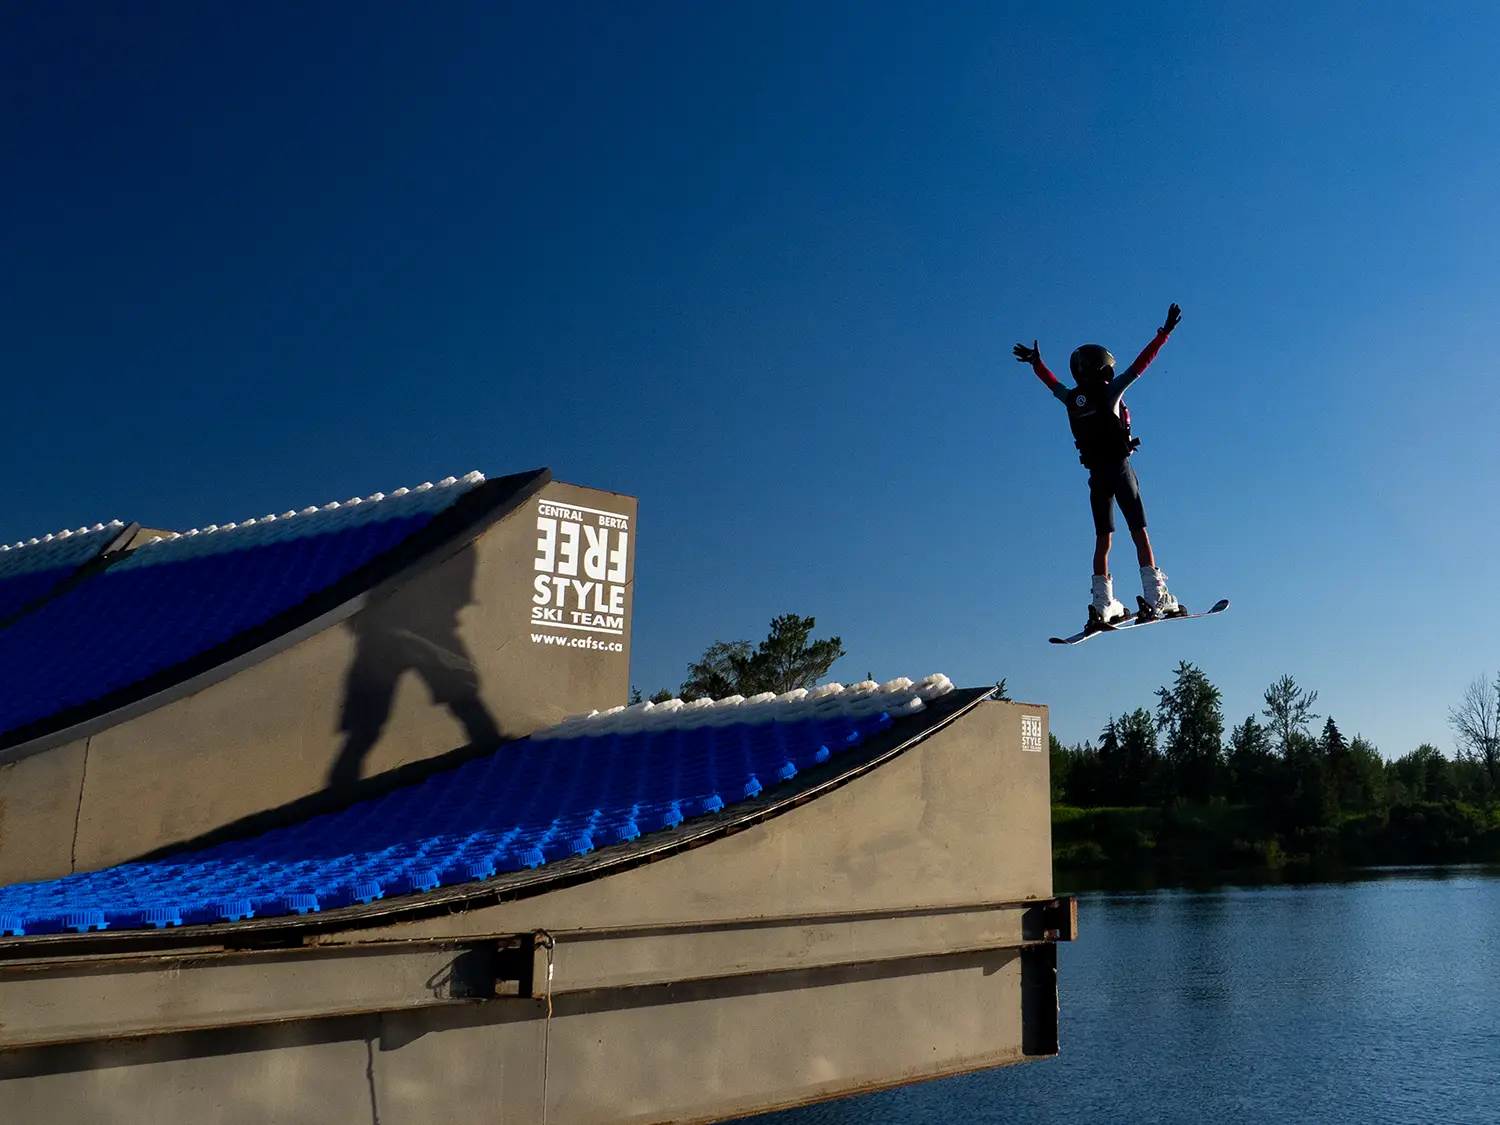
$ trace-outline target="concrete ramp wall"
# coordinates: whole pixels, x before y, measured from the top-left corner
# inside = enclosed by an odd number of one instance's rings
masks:
[[[103,867],[232,828],[248,830],[304,816],[405,778],[434,761],[489,748],[575,714],[627,702],[637,501],[630,497],[546,480],[544,475],[515,502],[441,542],[372,589],[360,590],[296,630],[135,703],[6,751],[0,770],[0,883],[44,879]]]
[[[684,851],[591,878],[582,866],[555,888],[467,910],[459,906],[394,924],[378,921],[265,935],[265,943],[152,950],[146,938],[129,959],[59,956],[0,966],[0,997],[10,1015],[0,1041],[0,1119],[79,1124],[108,1121],[333,1122],[601,1125],[708,1121],[1051,1055],[1058,1050],[1056,943],[1074,936],[1070,903],[1052,898],[1045,707],[982,701],[963,708],[870,767],[807,792],[805,800]]]

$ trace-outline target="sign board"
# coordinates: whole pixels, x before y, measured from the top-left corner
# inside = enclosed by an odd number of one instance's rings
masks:
[[[629,625],[627,618],[627,586],[630,581],[632,519],[627,514],[543,499],[536,502],[536,548],[533,564],[535,572],[529,609],[530,638],[534,645],[590,650],[606,654],[624,654]]]
[[[1043,751],[1043,731],[1042,716],[1035,714],[1022,714],[1021,719],[1021,747],[1023,751],[1039,753]]]

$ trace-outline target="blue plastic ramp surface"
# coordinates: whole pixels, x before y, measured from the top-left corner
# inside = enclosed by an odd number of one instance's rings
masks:
[[[908,680],[823,688],[776,697],[636,707],[563,724],[407,787],[286,828],[157,861],[133,863],[53,881],[0,887],[0,935],[23,936],[108,929],[159,928],[319,911],[481,879],[590,852],[735,806],[855,746],[953,689],[944,676],[915,683]]]

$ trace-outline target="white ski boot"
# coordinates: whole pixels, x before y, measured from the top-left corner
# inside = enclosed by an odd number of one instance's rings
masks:
[[[1094,575],[1092,579],[1092,599],[1088,609],[1088,623],[1086,627],[1095,629],[1114,624],[1127,618],[1129,613],[1125,606],[1113,596],[1111,576],[1107,575]]]
[[[1167,589],[1167,575],[1154,566],[1140,567],[1143,595],[1140,599],[1140,611],[1137,615],[1138,620],[1143,622],[1157,619],[1184,615],[1188,612]]]

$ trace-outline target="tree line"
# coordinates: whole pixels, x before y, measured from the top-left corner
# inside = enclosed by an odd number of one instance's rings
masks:
[[[1226,731],[1221,692],[1201,669],[1185,661],[1156,693],[1155,705],[1109,719],[1096,741],[1068,747],[1052,739],[1052,793],[1058,806],[1059,860],[1080,865],[1200,859],[1218,866],[1278,865],[1289,860],[1333,859],[1356,863],[1500,858],[1500,823],[1495,815],[1500,788],[1500,681],[1476,680],[1449,713],[1456,749],[1451,757],[1427,743],[1391,761],[1363,736],[1347,737],[1333,716],[1315,711],[1318,695],[1284,674],[1264,690],[1263,709]]]
[[[839,636],[813,640],[816,618],[788,613],[773,618],[766,638],[757,645],[747,640],[715,640],[688,669],[687,677],[676,692],[663,688],[646,698],[638,688],[632,688],[631,702],[662,702],[677,696],[688,702],[699,699],[718,699],[736,695],[747,697],[767,692],[778,694],[815,685],[845,653]]]

